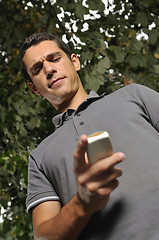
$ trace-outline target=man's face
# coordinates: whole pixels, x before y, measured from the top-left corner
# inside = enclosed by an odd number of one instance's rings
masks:
[[[24,62],[26,66],[29,75],[34,83],[28,83],[29,87],[37,94],[41,94],[45,98],[57,109],[59,109],[59,106],[68,101],[76,94],[80,85],[79,83],[80,81],[77,72],[80,68],[80,64],[78,59],[76,55],[74,54],[71,55],[72,63],[63,50],[61,50],[53,41],[47,40],[41,42],[38,44],[29,48],[26,52],[24,56]]]

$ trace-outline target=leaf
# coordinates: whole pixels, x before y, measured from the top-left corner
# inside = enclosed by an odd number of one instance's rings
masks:
[[[154,30],[150,31],[149,37],[149,41],[151,45],[154,45],[157,41],[157,36],[156,31],[152,31]]]
[[[97,1],[87,0],[87,4],[89,5],[89,9],[93,10],[97,10],[98,9],[98,5],[99,3]]]
[[[27,136],[27,132],[25,128],[23,127],[20,128],[20,133],[22,137],[26,137]]]
[[[82,52],[80,59],[82,59],[84,61],[88,61],[92,60],[93,56],[93,53],[88,51],[86,52]]]
[[[125,54],[121,47],[116,47],[114,50],[116,58],[116,61],[119,62],[123,62],[125,58]]]
[[[159,53],[155,53],[154,56],[156,59],[159,59]]]
[[[157,65],[153,65],[154,72],[157,74],[159,74],[159,64],[155,64]]]
[[[99,83],[97,77],[93,75],[93,72],[91,73],[86,72],[85,77],[86,84],[85,85],[86,89],[97,91],[98,89],[100,84]]]
[[[110,68],[110,61],[108,57],[107,56],[102,59],[100,59],[97,65],[97,68],[96,69],[98,73],[103,74],[106,72],[106,69]]]
[[[143,12],[138,12],[137,14],[137,18],[135,22],[138,24],[139,24],[140,22],[143,27],[147,27],[148,25],[148,16]]]
[[[123,75],[124,83],[126,85],[128,85],[134,83],[134,81],[135,80],[131,79],[130,80]]]
[[[80,19],[81,20],[85,19],[84,18],[84,15],[88,13],[88,9],[83,6],[80,2],[77,2],[75,5],[75,11],[76,17]]]
[[[138,60],[136,56],[132,56],[130,60],[130,65],[132,68],[136,68],[138,65]]]
[[[128,54],[133,54],[142,50],[143,45],[142,41],[137,40],[136,38],[133,38],[127,42],[126,47],[127,47],[126,52],[130,53]]]
[[[39,127],[40,125],[40,119],[36,116],[37,117],[33,117],[30,119],[31,120],[27,122],[27,125],[30,130],[32,130],[36,127]]]

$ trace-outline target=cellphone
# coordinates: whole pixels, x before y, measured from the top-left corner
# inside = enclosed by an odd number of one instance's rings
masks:
[[[97,161],[101,159],[105,158],[113,154],[113,149],[109,134],[105,131],[99,131],[101,132],[96,132],[88,136],[88,139],[87,154],[89,162],[91,165]]]

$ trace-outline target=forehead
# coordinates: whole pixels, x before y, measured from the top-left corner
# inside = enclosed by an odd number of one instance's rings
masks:
[[[62,54],[63,52],[64,54],[63,50],[62,50],[58,47],[56,43],[50,40],[46,40],[39,43],[28,48],[24,56],[24,62],[27,68],[29,68],[35,63],[42,60],[48,55],[52,53],[59,52]]]

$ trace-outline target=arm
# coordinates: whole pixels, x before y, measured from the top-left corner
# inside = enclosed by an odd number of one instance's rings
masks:
[[[84,135],[80,137],[74,156],[74,171],[76,179],[77,185],[77,193],[69,203],[62,208],[61,209],[60,203],[55,201],[47,202],[43,203],[36,207],[33,211],[33,222],[35,237],[36,240],[48,240],[52,239],[57,240],[68,240],[66,239],[73,240],[77,239],[81,232],[83,231],[93,214],[98,211],[105,207],[108,202],[111,193],[118,185],[117,179],[122,173],[120,169],[113,167],[124,159],[124,155],[120,153],[113,154],[112,156],[105,159],[99,161],[90,167],[85,157],[85,155],[87,144],[87,137]]]
[[[63,240],[61,239],[68,240],[72,240],[77,239],[77,238],[80,234],[88,222],[91,216],[90,213],[86,215],[82,205],[79,200],[77,195],[75,195],[73,199],[65,206],[62,209],[60,203],[56,201],[45,202],[36,207],[33,211],[33,221],[35,240],[53,240],[51,239],[58,240]]]

